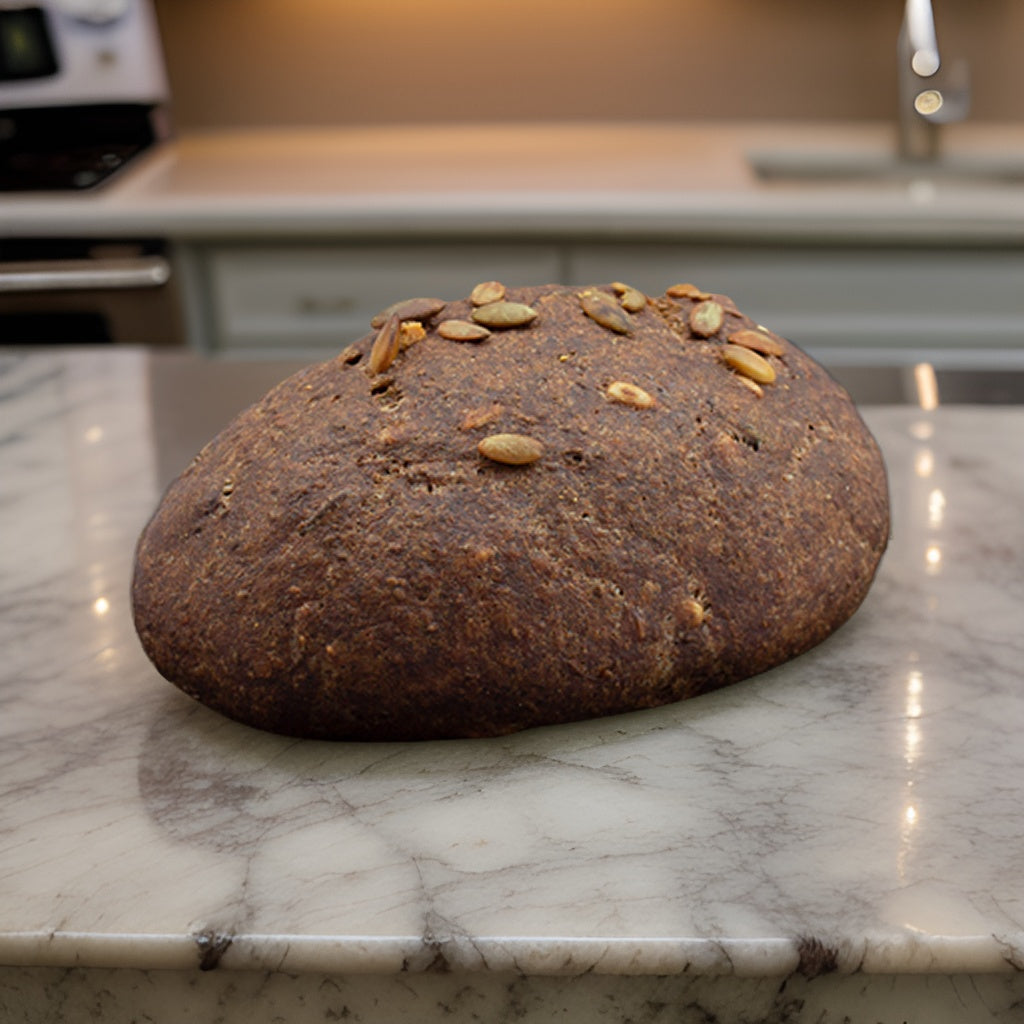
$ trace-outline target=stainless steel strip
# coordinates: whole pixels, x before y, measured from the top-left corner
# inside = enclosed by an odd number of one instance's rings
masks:
[[[120,259],[97,259],[40,261],[0,263],[0,293],[14,293],[77,290],[115,290],[159,287],[167,282],[171,275],[170,263],[160,255]]]

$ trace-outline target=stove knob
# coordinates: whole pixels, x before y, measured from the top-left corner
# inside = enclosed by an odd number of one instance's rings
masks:
[[[106,25],[119,19],[127,12],[131,4],[131,0],[59,0],[59,6],[64,14],[76,20],[96,25]]]

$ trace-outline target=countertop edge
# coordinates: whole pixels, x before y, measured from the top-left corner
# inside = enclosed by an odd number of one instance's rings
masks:
[[[424,936],[300,936],[247,934],[209,928],[185,935],[109,935],[56,931],[0,934],[0,965],[28,967],[273,971],[301,974],[509,973],[524,976],[572,976],[586,974],[625,976],[692,976],[754,978],[816,977],[824,974],[893,976],[911,974],[946,975],[1007,974],[1024,970],[1024,933],[1005,936],[899,936],[853,943],[810,937],[741,939],[683,938],[642,938],[498,937],[431,934]]]
[[[559,124],[397,126],[368,128],[198,132],[160,144],[95,192],[0,193],[0,236],[162,235],[175,240],[287,237],[449,237],[558,238],[741,239],[768,242],[805,240],[919,242],[942,240],[985,245],[1024,240],[1024,191],[1015,185],[971,185],[927,177],[872,184],[818,182],[809,186],[761,181],[750,164],[751,153],[786,140],[797,150],[885,150],[892,126],[883,124],[570,122]],[[1006,147],[1024,154],[1024,134],[1012,126],[964,125],[949,137],[968,151]],[[467,173],[482,145],[487,160],[479,175]],[[422,173],[406,172],[408,153],[416,153]],[[590,181],[597,159],[602,173]]]
[[[80,205],[68,199],[4,210],[0,237],[162,236],[176,241],[310,238],[355,239],[476,239],[584,241],[648,240],[653,241],[717,240],[762,242],[893,243],[956,242],[975,245],[1019,244],[1024,238],[1024,212],[1018,220],[1006,210],[986,214],[972,207],[959,211],[862,201],[831,210],[790,202],[749,203],[711,193],[655,195],[624,192],[579,195],[532,192],[423,199],[419,196],[312,199],[296,196],[268,196],[230,205],[220,201],[162,202],[136,209]]]

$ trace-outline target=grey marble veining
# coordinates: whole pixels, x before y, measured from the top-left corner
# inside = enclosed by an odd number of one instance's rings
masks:
[[[639,998],[674,977],[747,979],[764,1020],[797,1020],[778,1011],[779,988],[883,978],[894,993],[914,974],[932,978],[930,992],[969,976],[999,1020],[1024,998],[1024,750],[1024,411],[1017,407],[869,407],[864,414],[887,455],[894,510],[893,537],[875,586],[859,613],[825,644],[786,666],[725,690],[670,707],[493,740],[384,745],[310,743],[261,734],[196,706],[154,673],[135,640],[126,599],[134,540],[156,502],[158,486],[145,352],[120,350],[0,356],[0,965],[0,1004],[82,980],[71,1001],[107,970],[140,992],[179,976],[191,992],[214,966],[218,977],[376,978],[382,993],[434,985],[437,974],[495,993],[498,979],[543,979],[608,977]]]

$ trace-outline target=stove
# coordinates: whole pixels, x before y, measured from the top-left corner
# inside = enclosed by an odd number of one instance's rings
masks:
[[[100,186],[168,133],[168,92],[158,28],[151,0],[0,0],[0,191],[82,191]]]
[[[120,171],[132,160],[153,146],[163,134],[159,126],[160,110],[149,104],[103,104],[78,107],[58,107],[0,112],[0,192],[19,191],[77,191],[95,188]]]

